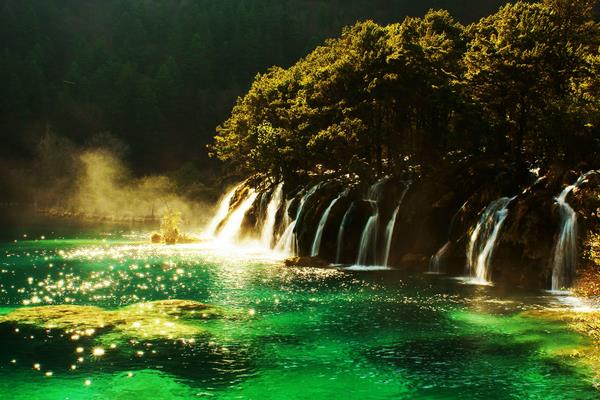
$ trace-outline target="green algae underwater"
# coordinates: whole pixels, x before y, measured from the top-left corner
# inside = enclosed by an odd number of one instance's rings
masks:
[[[167,246],[146,244],[147,232],[105,227],[74,226],[58,231],[31,228],[28,232],[3,232],[0,250],[0,399],[189,399],[203,397],[227,399],[597,399],[600,395],[596,374],[581,355],[590,342],[558,321],[529,317],[528,312],[561,306],[560,299],[548,294],[505,290],[488,286],[469,285],[443,275],[409,274],[397,270],[359,271],[284,267],[281,256],[252,248],[217,247],[205,244]]]

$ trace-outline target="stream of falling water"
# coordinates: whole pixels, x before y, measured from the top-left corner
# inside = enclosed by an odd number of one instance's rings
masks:
[[[561,222],[558,240],[554,248],[552,263],[552,290],[556,291],[571,287],[574,278],[577,266],[577,214],[571,207],[566,200],[567,196],[576,188],[583,183],[592,174],[600,172],[592,170],[580,176],[574,184],[566,187],[555,200],[559,208]]]
[[[448,231],[447,240],[445,244],[432,256],[428,268],[428,272],[436,274],[441,272],[441,260],[445,257],[447,253],[450,249],[452,243],[451,238],[452,233],[455,222],[457,218],[460,213],[467,205],[468,201],[466,201],[458,210],[452,217]]]
[[[397,216],[402,205],[405,196],[409,189],[411,182],[407,182],[399,200],[396,208],[386,227],[385,238],[384,260],[383,265],[387,267],[389,263],[389,258],[395,225],[396,223]]]
[[[348,223],[350,216],[355,208],[355,204],[356,203],[352,202],[346,211],[340,224],[338,231],[337,237],[336,260],[336,264],[340,264],[343,247],[343,243],[345,227]]]
[[[265,220],[262,228],[261,235],[261,243],[265,248],[270,249],[272,246],[274,238],[275,227],[276,221],[276,217],[279,210],[283,201],[283,183],[280,183],[275,189],[272,194],[267,209]]]
[[[503,197],[491,202],[482,214],[471,236],[467,250],[467,266],[470,273],[474,278],[474,282],[482,284],[487,284],[491,283],[491,261],[495,244],[502,225],[508,213],[508,206],[514,198]]]
[[[318,256],[322,239],[323,232],[326,224],[329,218],[330,213],[332,209],[339,200],[347,195],[349,191],[348,188],[342,192],[332,201],[323,214],[319,222],[317,230],[312,245],[311,252],[311,256],[315,257]]]
[[[259,194],[253,189],[249,189],[247,196],[240,204],[230,215],[223,226],[218,233],[217,238],[220,242],[224,242],[229,243],[233,242],[239,238],[243,220],[247,212],[251,207]]]
[[[233,197],[242,184],[238,184],[227,193],[220,201],[217,211],[211,220],[208,226],[205,231],[202,235],[205,238],[213,238],[216,236],[217,230],[221,224],[227,217],[229,213],[230,204]]]
[[[380,218],[379,213],[379,202],[383,193],[383,186],[390,177],[384,177],[371,186],[368,191],[367,197],[365,200],[369,202],[372,210],[371,215],[368,219],[362,232],[359,245],[357,260],[355,265],[360,266],[366,266],[367,264],[369,255],[371,255],[374,261],[373,264],[377,266],[378,262],[377,247]]]
[[[310,188],[303,196],[300,201],[294,220],[290,223],[284,232],[279,240],[276,246],[276,251],[283,253],[293,254],[297,254],[297,241],[295,231],[296,226],[298,221],[302,214],[304,207],[306,203],[310,198],[322,185],[322,183],[318,183]]]

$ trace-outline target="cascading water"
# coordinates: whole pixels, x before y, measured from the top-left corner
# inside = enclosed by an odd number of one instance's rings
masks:
[[[348,208],[344,215],[338,231],[337,240],[336,260],[336,264],[340,264],[341,256],[343,250],[343,246],[344,230],[347,224],[351,214],[355,206],[353,201]]]
[[[407,182],[399,200],[396,208],[386,227],[385,236],[385,245],[384,260],[383,265],[387,267],[388,265],[389,258],[395,225],[398,214],[405,196],[410,186],[410,182]]]
[[[440,273],[441,269],[440,267],[442,258],[444,257],[450,248],[451,242],[448,240],[436,253],[430,260],[428,272],[431,273],[436,274]]]
[[[377,244],[377,233],[379,225],[379,215],[378,206],[375,201],[369,201],[373,212],[367,221],[360,238],[359,249],[356,265],[361,266],[367,265],[367,258],[370,251],[376,256]]]
[[[285,253],[295,254],[296,250],[294,230],[295,228],[296,222],[294,219],[287,227],[284,231],[275,248],[276,252]]]
[[[225,195],[220,202],[216,213],[211,220],[208,226],[202,236],[206,238],[211,238],[215,237],[218,228],[221,224],[227,217],[229,213],[230,204],[236,192],[242,184],[238,184]]]
[[[431,257],[429,265],[428,272],[433,273],[441,273],[441,261],[449,250],[452,243],[451,238],[452,233],[455,222],[457,218],[460,213],[466,206],[468,202],[465,202],[452,217],[449,228],[447,238],[447,242],[437,251],[435,255]]]
[[[379,226],[379,201],[381,197],[383,189],[383,186],[390,177],[384,177],[370,187],[367,196],[365,200],[369,201],[372,209],[371,215],[367,221],[361,235],[359,246],[359,250],[356,265],[361,266],[365,266],[368,258],[371,253],[373,257],[375,266],[377,263],[377,245]]]
[[[275,189],[272,194],[269,202],[267,206],[266,215],[264,222],[262,226],[261,235],[261,244],[266,248],[271,249],[274,235],[276,220],[277,213],[279,210],[283,201],[283,185],[281,182]]]
[[[278,252],[286,253],[291,254],[297,254],[297,242],[296,238],[295,229],[297,222],[299,218],[302,214],[303,209],[306,203],[315,192],[321,187],[322,183],[320,183],[310,188],[303,196],[300,201],[294,220],[288,225],[278,242],[275,248]]]
[[[253,189],[249,189],[245,199],[240,204],[229,216],[225,224],[220,230],[217,236],[217,240],[224,242],[234,242],[239,236],[243,220],[247,212],[251,207],[259,194]]]
[[[332,201],[323,214],[319,222],[317,230],[312,245],[311,252],[311,256],[315,257],[318,256],[322,239],[323,232],[328,219],[332,209],[339,200],[347,195],[350,190],[347,189],[341,193]]]
[[[474,277],[476,282],[486,284],[491,282],[491,272],[490,263],[498,234],[508,213],[507,207],[514,198],[503,197],[491,202],[482,214],[473,232],[470,237],[470,241],[467,250],[467,265],[470,275]]]
[[[255,229],[262,231],[264,227],[266,220],[266,216],[267,200],[269,199],[268,192],[264,190],[259,196],[258,207],[256,215],[257,216],[255,224]]]
[[[289,215],[289,208],[293,200],[294,199],[289,199],[287,200],[286,200],[284,213],[283,218],[282,226],[286,227],[290,225],[292,221],[290,216]]]
[[[600,173],[600,171],[589,171],[581,176],[574,184],[566,187],[554,201],[558,204],[561,221],[561,227],[559,233],[559,237],[554,249],[552,263],[552,290],[557,291],[571,286],[575,275],[577,264],[577,216],[575,212],[566,201],[567,196],[576,188],[583,183],[591,174]]]

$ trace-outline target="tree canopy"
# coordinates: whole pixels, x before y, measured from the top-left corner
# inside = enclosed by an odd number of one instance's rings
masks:
[[[408,17],[402,22],[383,26],[369,20],[344,29],[341,37],[329,40],[287,69],[275,67],[257,76],[246,95],[238,99],[229,118],[220,126],[211,150],[214,155],[245,173],[285,180],[309,175],[326,173],[338,176],[356,176],[367,179],[383,174],[399,174],[407,170],[425,171],[439,166],[441,161],[450,157],[481,156],[511,161],[522,167],[589,161],[597,163],[600,146],[600,85],[599,62],[600,26],[594,17],[594,0],[546,0],[537,2],[519,1],[505,5],[495,14],[468,25],[461,24],[446,11],[429,11],[422,18]]]

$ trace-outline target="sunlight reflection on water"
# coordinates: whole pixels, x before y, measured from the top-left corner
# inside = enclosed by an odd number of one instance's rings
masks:
[[[234,398],[242,393],[248,398],[324,398],[350,391],[363,399],[394,398],[445,398],[459,390],[466,396],[490,398],[501,392],[560,400],[567,387],[582,399],[595,398],[582,370],[557,363],[548,349],[578,347],[582,339],[559,325],[519,317],[520,311],[559,306],[552,296],[527,293],[507,294],[492,286],[462,284],[451,278],[435,275],[408,276],[399,270],[377,268],[307,268],[285,267],[282,262],[286,255],[267,251],[254,243],[238,246],[208,241],[170,246],[146,244],[143,234],[107,239],[22,241],[2,245],[2,276],[0,297],[7,312],[27,301],[29,305],[56,304],[100,306],[102,311],[86,310],[92,315],[104,313],[118,328],[61,332],[58,328],[38,330],[33,326],[0,326],[3,348],[0,361],[0,393],[7,398],[32,397],[46,389],[49,398],[105,398],[122,393],[126,399],[154,394],[160,398],[194,398],[198,395]],[[137,303],[183,298],[217,306],[222,316],[191,319],[167,308],[162,315]],[[18,395],[6,378],[21,388]]]

